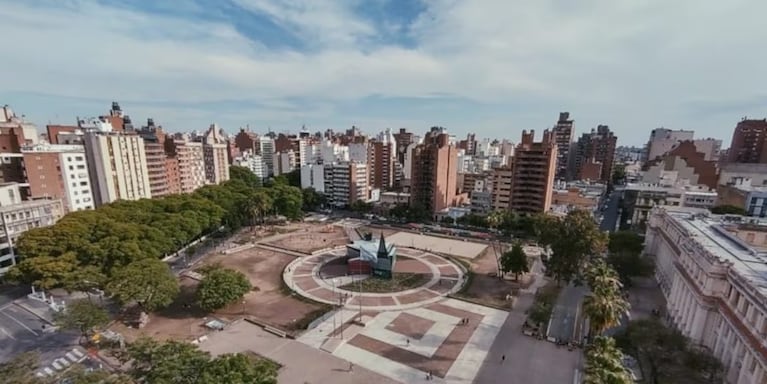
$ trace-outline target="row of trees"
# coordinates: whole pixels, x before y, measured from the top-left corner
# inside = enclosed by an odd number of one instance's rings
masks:
[[[191,194],[173,195],[162,198],[115,202],[91,211],[79,211],[68,214],[53,226],[34,229],[23,233],[16,245],[22,261],[10,270],[6,277],[12,281],[31,284],[43,289],[63,287],[71,291],[86,291],[93,288],[105,288],[108,280],[113,285],[125,284],[118,279],[127,275],[124,270],[136,270],[144,267],[159,269],[160,265],[151,261],[172,254],[187,244],[204,235],[218,231],[224,233],[236,230],[244,225],[258,221],[271,214],[280,214],[292,219],[302,217],[303,193],[300,189],[277,181],[266,186],[250,171],[241,167],[230,167],[231,180],[219,185],[206,186]]]
[[[198,349],[195,345],[178,341],[158,342],[146,337],[130,344],[121,360],[125,362],[131,361],[130,370],[124,374],[115,374],[104,371],[88,371],[75,367],[64,373],[62,377],[54,379],[36,377],[35,373],[39,367],[39,358],[36,353],[27,353],[19,355],[9,362],[0,364],[0,376],[4,382],[20,384],[44,384],[59,383],[80,384],[124,384],[147,383],[202,384],[230,383],[235,384],[276,384],[278,365],[270,361],[244,354],[226,354],[213,358],[209,354]]]

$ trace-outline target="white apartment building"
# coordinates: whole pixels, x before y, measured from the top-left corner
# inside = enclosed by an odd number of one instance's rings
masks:
[[[176,146],[176,151],[178,162],[179,182],[181,193],[190,193],[206,184],[206,177],[203,144],[199,142],[185,141],[182,139],[173,139]]]
[[[267,171],[263,160],[262,156],[253,154],[249,151],[247,151],[238,157],[233,160],[233,165],[241,166],[247,168],[262,180],[268,177]]]
[[[294,151],[287,151],[273,154],[273,175],[278,176],[282,174],[289,173],[295,169],[297,161],[296,155]]]
[[[144,198],[151,198],[146,155],[142,138],[136,135],[127,135],[116,133],[105,133],[87,132],[84,138],[85,150],[96,207],[121,199],[128,200],[136,200]]]
[[[90,171],[88,166],[84,147],[80,145],[65,145],[39,144],[22,148],[29,187],[33,198],[43,198],[62,199],[67,212],[92,209],[96,206],[93,196]]]
[[[45,199],[28,201],[21,201],[19,185],[15,183],[0,185],[0,277],[11,267],[17,263],[17,257],[14,248],[16,241],[20,235],[30,229],[49,226],[55,224],[64,214],[64,207],[61,200],[49,200]]]
[[[349,147],[332,142],[326,139],[322,144],[320,148],[320,158],[323,163],[342,162],[349,161]]]
[[[369,151],[367,142],[363,143],[351,143],[348,145],[349,151],[349,161],[359,163],[366,163],[368,160],[368,151]]]
[[[346,162],[340,163],[324,164],[324,193],[330,205],[337,207],[346,207],[358,200],[368,201],[369,197],[368,170],[367,164],[363,163]]]
[[[228,150],[226,140],[220,135],[218,126],[212,123],[207,132],[203,137],[203,148],[205,168],[205,173],[206,183],[211,184],[219,184],[229,180],[229,173]]]
[[[767,222],[740,223],[726,220],[724,216],[709,216],[705,211],[687,208],[657,207],[652,210],[647,230],[645,252],[656,259],[656,278],[667,300],[668,319],[690,339],[710,350],[724,365],[727,384],[764,384],[767,380]]]
[[[301,189],[312,188],[316,191],[320,193],[324,193],[325,182],[324,177],[324,165],[318,164],[311,164],[307,165],[303,165],[300,170],[301,182]]]

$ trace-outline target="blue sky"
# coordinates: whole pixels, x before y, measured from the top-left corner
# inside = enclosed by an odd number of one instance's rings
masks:
[[[115,99],[137,123],[150,117],[170,131],[202,130],[214,121],[232,133],[245,124],[258,131],[296,132],[303,124],[313,131],[358,126],[370,134],[386,128],[406,127],[420,133],[437,124],[460,136],[472,131],[483,137],[518,139],[522,129],[541,130],[553,125],[560,111],[570,111],[579,134],[606,123],[618,134],[620,144],[642,144],[652,128],[694,129],[699,137],[718,137],[728,146],[733,126],[744,116],[759,118],[767,116],[767,54],[762,17],[767,11],[767,2],[755,0],[590,1],[452,0],[179,0],[169,1],[0,0],[0,36],[4,36],[0,101],[37,124],[75,122],[75,118],[102,115]]]

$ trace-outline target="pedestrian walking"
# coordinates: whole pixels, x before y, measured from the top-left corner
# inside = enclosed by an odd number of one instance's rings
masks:
[[[349,365],[349,372],[352,372],[353,370],[353,363],[350,362]]]
[[[430,370],[428,374],[429,374],[429,380],[433,380],[433,372]]]
[[[408,339],[410,338],[406,339],[406,345],[409,346],[410,344],[410,340]]]
[[[505,360],[505,355],[506,354],[502,355],[501,362],[503,363]]]

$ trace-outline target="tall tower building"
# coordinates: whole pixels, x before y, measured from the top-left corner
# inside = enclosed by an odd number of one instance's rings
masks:
[[[438,212],[454,204],[456,196],[457,180],[457,148],[449,143],[450,138],[443,128],[433,126],[424,138],[423,143],[419,144],[413,149],[411,175],[411,204],[419,205],[430,212]]]
[[[178,191],[181,193],[190,193],[205,185],[206,179],[203,143],[193,141],[184,134],[177,134],[170,138],[166,142],[166,150],[171,158],[175,159],[175,166],[172,162],[169,168],[176,168],[177,172],[177,179]]]
[[[745,118],[738,123],[733,133],[732,141],[728,153],[728,163],[767,163],[767,119],[757,120]]]
[[[560,112],[558,121],[554,127],[553,132],[557,147],[556,172],[555,176],[556,180],[567,180],[572,179],[572,175],[568,173],[572,152],[574,132],[574,120],[570,119],[570,116],[569,112]]]
[[[146,126],[141,127],[136,133],[143,139],[144,149],[146,154],[148,174],[151,193],[152,197],[158,197],[170,194],[169,185],[168,187],[169,179],[166,161],[167,157],[165,149],[165,135],[161,126],[155,125],[153,118],[148,118]]]
[[[368,143],[368,164],[370,171],[370,186],[373,188],[379,188],[385,190],[393,188],[395,184],[396,178],[397,147],[395,139],[391,131],[388,129],[383,132],[374,140]]]
[[[138,200],[144,198],[152,198],[151,194],[146,155],[142,138],[136,135],[127,135],[110,132],[87,132],[84,137],[85,150],[96,207],[118,200]]]
[[[205,176],[207,184],[219,184],[229,180],[229,172],[228,149],[226,140],[222,137],[216,124],[211,124],[207,132],[203,137],[203,145],[205,168]]]
[[[598,125],[597,129],[592,129],[591,133],[584,133],[579,139],[576,145],[575,162],[575,174],[577,179],[582,180],[588,179],[598,181],[605,183],[610,183],[612,179],[612,174],[617,138],[611,131],[607,125]]]
[[[509,209],[516,212],[525,214],[544,213],[550,209],[557,162],[557,144],[555,136],[551,131],[545,129],[541,142],[534,142],[534,131],[523,131],[521,141],[515,149],[515,153],[512,163],[510,200]],[[496,178],[502,180],[502,174],[497,174]]]

